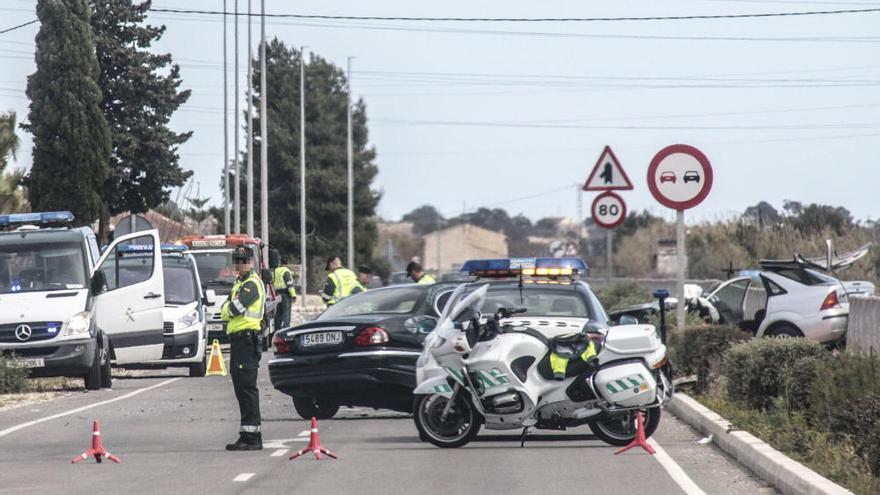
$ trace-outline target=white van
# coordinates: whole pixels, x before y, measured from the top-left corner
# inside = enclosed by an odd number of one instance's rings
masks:
[[[0,215],[0,353],[31,370],[30,377],[60,376],[83,377],[87,390],[111,386],[111,361],[121,364],[161,359],[163,348],[163,279],[161,253],[158,249],[144,260],[139,270],[119,276],[120,247],[132,244],[159,246],[158,230],[139,232],[117,238],[101,256],[96,238],[91,228],[70,228],[74,218],[70,212],[48,212],[8,215]]]

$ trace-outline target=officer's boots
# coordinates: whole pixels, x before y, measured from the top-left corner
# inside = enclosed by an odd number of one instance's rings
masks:
[[[234,443],[226,445],[226,450],[231,451],[243,451],[262,450],[263,447],[261,433],[259,432],[253,433],[241,432],[238,440]]]

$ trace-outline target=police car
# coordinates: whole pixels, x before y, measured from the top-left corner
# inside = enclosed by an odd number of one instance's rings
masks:
[[[150,361],[122,366],[129,368],[152,368],[185,367],[189,369],[189,376],[195,377],[205,376],[208,351],[205,305],[215,303],[216,296],[213,290],[207,290],[203,293],[196,262],[193,256],[187,253],[185,246],[175,245],[161,245],[163,270],[165,307],[163,313],[163,333],[164,345],[161,360]],[[137,270],[140,264],[152,255],[152,245],[129,245],[121,247],[120,254],[123,258],[119,266],[121,273],[127,270]]]
[[[139,232],[120,237],[101,255],[94,232],[88,227],[73,228],[74,215],[67,211],[0,215],[0,353],[20,366],[29,367],[31,377],[59,376],[82,377],[88,390],[111,386],[111,361],[121,364],[161,359],[163,349],[163,276],[161,255],[158,250],[146,259],[137,271],[118,277],[122,246],[135,244],[159,246],[158,230]]]

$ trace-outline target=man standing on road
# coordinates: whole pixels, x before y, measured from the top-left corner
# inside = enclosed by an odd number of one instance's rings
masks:
[[[246,248],[240,246],[233,251],[233,261],[238,274],[229,297],[224,303],[221,309],[221,318],[228,322],[227,327],[230,343],[230,371],[236,398],[239,404],[240,414],[240,434],[237,441],[226,446],[226,451],[262,450],[261,423],[257,379],[260,357],[259,337],[265,304],[265,288],[259,276],[253,272],[253,253]]]
[[[337,256],[332,256],[327,261],[326,268],[328,274],[324,289],[322,292],[322,297],[327,305],[331,306],[356,292],[365,290],[358,280],[357,275],[352,271],[343,267],[341,259]]]
[[[290,325],[291,311],[292,304],[296,301],[297,294],[293,282],[293,276],[291,271],[288,267],[289,259],[286,255],[281,258],[281,265],[276,268],[274,272],[274,286],[276,294],[280,295],[281,299],[276,309],[275,318],[275,330],[277,331],[286,328]]]
[[[420,284],[432,284],[437,283],[435,279],[429,275],[425,274],[422,267],[419,263],[412,261],[407,265],[406,270],[407,274],[415,283]]]
[[[358,276],[359,286],[352,290],[352,294],[366,291],[368,286],[370,285],[373,279],[373,272],[370,267],[365,265],[358,266]]]

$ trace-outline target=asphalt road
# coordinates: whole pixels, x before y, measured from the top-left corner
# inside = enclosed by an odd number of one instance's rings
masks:
[[[90,493],[111,491],[128,495],[164,493],[228,493],[407,494],[414,493],[469,494],[503,493],[680,494],[754,494],[775,492],[713,446],[699,444],[700,435],[666,413],[654,439],[662,449],[657,457],[634,451],[614,457],[615,449],[591,437],[588,427],[562,433],[535,432],[522,450],[519,446],[519,434],[482,433],[478,440],[459,450],[443,450],[419,441],[411,417],[395,413],[362,409],[343,409],[337,418],[319,423],[322,442],[340,459],[317,461],[308,456],[288,462],[289,453],[307,445],[309,423],[296,417],[290,399],[272,389],[264,366],[260,376],[265,450],[257,452],[229,453],[223,447],[237,436],[238,414],[229,377],[186,378],[183,370],[156,371],[137,378],[116,379],[112,390],[79,393],[35,405],[0,412],[0,493]],[[90,446],[92,419],[100,420],[106,449],[122,459],[122,464],[86,462],[72,466],[70,460]]]

